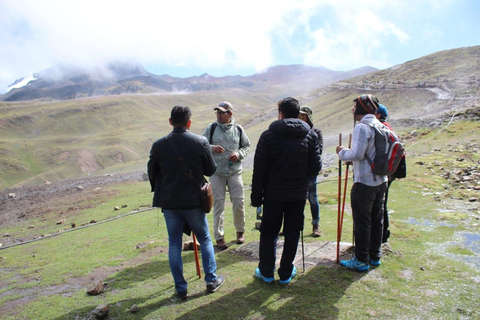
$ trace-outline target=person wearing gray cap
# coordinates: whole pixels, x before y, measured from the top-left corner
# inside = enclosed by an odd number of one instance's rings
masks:
[[[249,151],[250,142],[243,128],[234,122],[233,113],[233,107],[230,102],[224,101],[214,108],[216,115],[217,121],[208,125],[205,129],[203,133],[212,146],[212,150],[217,166],[215,174],[210,177],[214,197],[213,216],[213,223],[214,235],[217,245],[220,250],[226,250],[228,246],[225,240],[224,227],[224,212],[226,193],[227,187],[232,205],[234,225],[236,230],[236,243],[240,244],[244,243],[245,219],[244,196],[242,175],[242,161],[247,155]]]
[[[313,234],[314,237],[321,237],[321,232],[319,228],[320,216],[320,208],[318,200],[317,187],[317,174],[308,178],[308,198],[310,205],[311,214],[312,218]],[[317,144],[321,157],[323,149],[323,138],[321,130],[315,127],[313,123],[313,113],[312,109],[308,106],[304,106],[300,108],[299,118],[307,123],[313,131],[317,134],[318,138],[318,144]],[[320,169],[322,166],[320,163]]]

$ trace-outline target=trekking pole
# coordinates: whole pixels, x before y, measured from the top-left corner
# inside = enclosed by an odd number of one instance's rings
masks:
[[[339,263],[339,256],[340,236],[340,231],[341,225],[340,225],[341,205],[341,186],[342,182],[341,171],[341,166],[342,164],[340,158],[339,160],[339,164],[338,183],[338,194],[337,201],[338,205],[337,226],[337,243],[336,258],[336,262]],[[343,134],[339,133],[339,145],[342,145],[342,135]]]
[[[303,228],[301,231],[302,247],[302,253],[303,269],[303,273],[305,273],[305,262],[304,247]]]
[[[355,243],[355,224],[353,218],[353,212],[352,215],[352,222],[353,220],[352,225],[352,252],[356,252],[354,251]],[[353,127],[357,126],[356,125],[356,121],[354,118]]]
[[[196,237],[192,230],[193,243],[194,247],[194,251],[196,266],[197,275],[199,276],[199,279],[201,279],[201,273],[199,259],[197,244]]]
[[[345,210],[346,196],[347,186],[348,178],[349,166],[350,162],[348,161],[346,164],[345,177],[344,188],[342,206],[341,215],[340,234],[340,238],[341,240],[341,235],[343,228],[344,210]],[[350,133],[349,138],[348,148],[351,148],[352,133],[351,135]]]

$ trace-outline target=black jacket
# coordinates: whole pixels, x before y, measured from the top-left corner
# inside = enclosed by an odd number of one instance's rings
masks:
[[[257,207],[263,204],[264,199],[279,201],[298,201],[307,199],[308,177],[319,174],[321,163],[317,135],[303,120],[292,118],[274,121],[267,130],[263,132],[258,142],[254,158],[254,170],[252,184],[251,202],[253,206]]]
[[[147,166],[151,189],[154,193],[153,202],[153,207],[159,207],[169,209],[189,209],[201,206],[201,199],[198,190],[192,182],[185,174],[170,145],[167,138],[171,138],[175,144],[186,165],[192,172],[199,187],[203,186],[205,180],[204,175],[209,176],[213,175],[216,169],[216,164],[213,158],[211,147],[206,138],[189,132],[184,128],[174,128],[174,130],[167,136],[160,139],[153,143],[150,153],[150,159]]]
[[[317,134],[318,138],[318,146],[320,154],[321,156],[323,153],[323,136],[321,130],[313,126],[313,127],[310,128]]]

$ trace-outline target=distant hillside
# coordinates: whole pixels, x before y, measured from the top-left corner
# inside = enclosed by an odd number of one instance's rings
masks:
[[[350,131],[353,126],[351,111],[353,101],[359,94],[370,93],[376,95],[382,104],[386,105],[390,114],[390,123],[404,124],[431,120],[432,122],[446,114],[453,112],[460,112],[480,106],[480,46],[476,46],[443,51],[439,52],[386,69],[338,82],[312,91],[301,96],[302,102],[312,106],[323,123],[323,127],[326,132],[340,132]],[[332,109],[338,110],[334,115]]]
[[[272,67],[264,72],[245,77],[237,76],[214,77],[207,74],[185,78],[177,78],[166,75],[159,76],[147,72],[142,66],[130,63],[122,63],[116,62],[101,68],[81,68],[73,66],[56,66],[42,71],[33,75],[33,79],[26,85],[19,87],[15,86],[24,79],[18,79],[12,83],[12,89],[0,99],[6,101],[19,101],[36,99],[51,100],[65,100],[97,96],[127,94],[147,94],[159,92],[164,93],[189,92],[220,90],[235,88],[253,91],[265,91],[271,88],[284,91],[291,95],[321,86],[378,70],[370,66],[347,72],[333,71],[323,68],[310,67],[301,65],[281,66]]]
[[[157,90],[150,93],[138,94],[109,95],[68,100],[37,99],[25,101],[4,101],[0,103],[0,189],[22,184],[28,185],[92,175],[100,175],[120,172],[145,171],[151,143],[171,130],[168,119],[172,105],[181,104],[191,106],[193,114],[191,131],[200,135],[207,125],[215,120],[214,107],[222,100],[231,101],[235,108],[234,115],[235,121],[244,127],[252,143],[250,155],[245,161],[245,166],[250,166],[259,136],[278,115],[276,101],[283,96],[292,95],[314,109],[314,124],[322,130],[325,141],[324,158],[326,162],[335,157],[330,148],[338,143],[338,133],[348,134],[353,128],[351,109],[354,98],[363,93],[373,93],[389,110],[391,124],[400,132],[408,132],[427,126],[438,127],[453,119],[470,119],[479,123],[479,132],[480,46],[439,52],[387,69],[365,74],[369,68],[351,72],[351,78],[333,82],[334,71],[303,66],[278,66],[249,77],[236,76],[217,78],[206,75],[180,80],[199,87],[211,85],[212,89],[199,90],[192,92],[161,93]],[[171,84],[176,79],[166,76],[151,76],[141,68],[128,68],[115,68],[110,75],[119,79],[134,74],[139,79],[149,79],[157,86],[163,83]],[[137,80],[140,88],[146,84],[145,80]],[[134,80],[117,80],[129,83]],[[241,80],[244,85],[235,85]],[[326,86],[322,81],[329,82]]]

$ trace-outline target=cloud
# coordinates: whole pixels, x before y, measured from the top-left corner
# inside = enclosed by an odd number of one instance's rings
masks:
[[[381,68],[391,65],[392,63],[381,58],[388,58],[386,46],[393,42],[404,44],[409,40],[409,36],[403,29],[394,22],[388,20],[380,14],[381,10],[374,11],[365,7],[358,9],[354,7],[346,8],[337,8],[330,15],[330,20],[335,21],[335,25],[327,21],[322,27],[311,31],[309,35],[311,44],[305,52],[304,64],[319,66],[327,66],[332,69],[339,70],[348,70],[361,67],[367,65],[375,66]]]
[[[19,78],[60,63],[94,67],[115,60],[130,60],[140,63],[156,74],[181,72],[207,72],[214,75],[238,74],[247,75],[277,64],[305,64],[339,70],[347,70],[367,65],[383,68],[405,60],[399,53],[418,45],[421,37],[432,44],[442,43],[442,27],[450,20],[439,14],[461,5],[468,8],[471,0],[422,1],[414,6],[408,1],[363,0],[360,4],[353,0],[248,0],[232,2],[222,0],[132,1],[120,0],[84,1],[34,0],[16,0],[12,1],[0,1],[0,40],[0,92],[4,92],[7,85]]]

